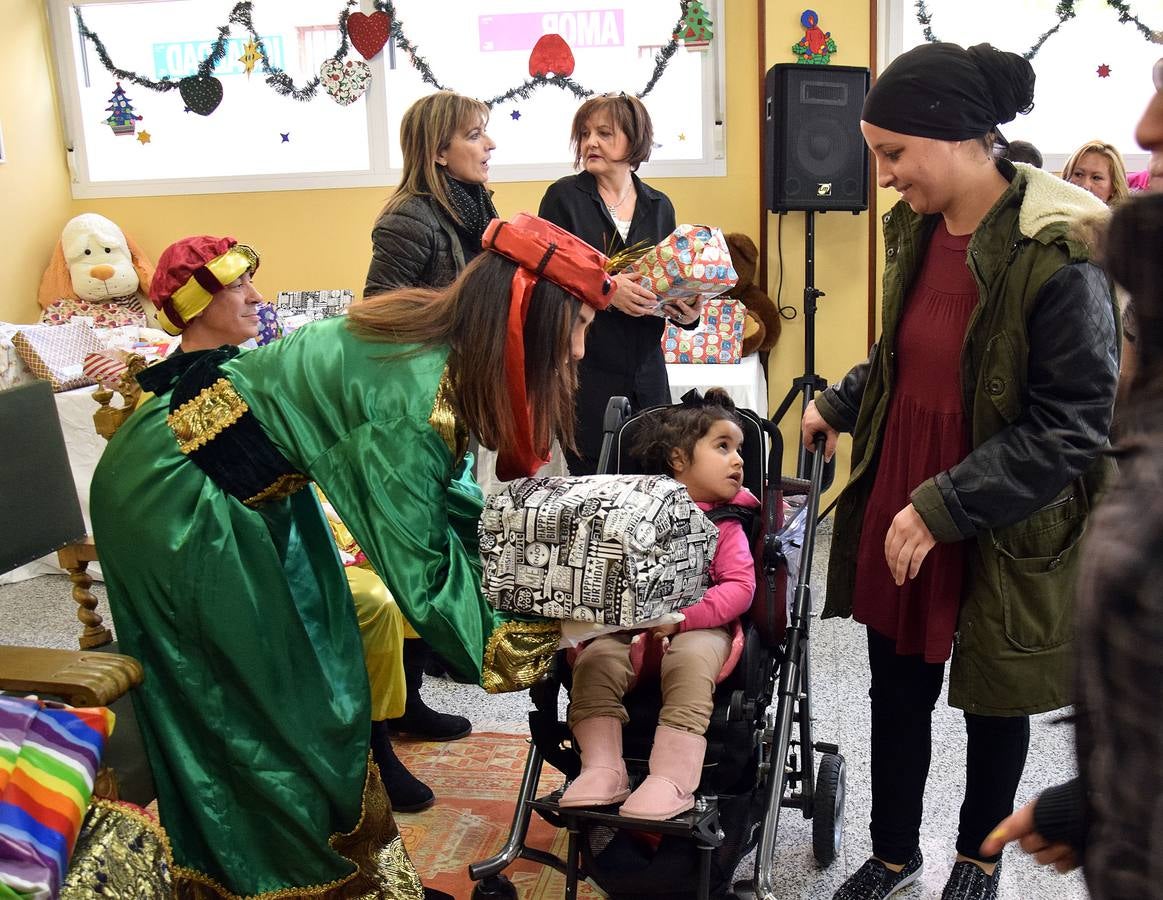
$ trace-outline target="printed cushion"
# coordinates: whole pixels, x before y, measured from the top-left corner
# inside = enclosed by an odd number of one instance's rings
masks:
[[[718,539],[718,530],[691,499],[684,486],[667,476],[599,476],[519,479],[487,499],[478,530],[483,570],[482,586],[489,603],[501,611],[627,627],[698,602],[709,585],[708,570]]]

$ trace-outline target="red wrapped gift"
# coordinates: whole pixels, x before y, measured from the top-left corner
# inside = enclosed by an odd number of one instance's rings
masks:
[[[626,273],[637,273],[642,276],[640,284],[658,296],[660,303],[655,315],[666,315],[661,306],[667,302],[694,302],[700,297],[714,297],[734,287],[738,280],[724,236],[720,229],[703,225],[680,225],[673,233],[625,269]]]

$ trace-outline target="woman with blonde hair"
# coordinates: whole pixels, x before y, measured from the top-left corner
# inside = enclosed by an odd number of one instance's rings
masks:
[[[1108,205],[1113,207],[1127,199],[1130,194],[1124,161],[1118,149],[1112,145],[1098,140],[1093,140],[1079,147],[1068,160],[1062,171],[1062,178],[1088,191]]]
[[[490,110],[483,102],[448,91],[439,91],[419,99],[405,112],[401,124],[402,176],[397,188],[382,210],[372,232],[372,256],[364,291],[365,298],[397,287],[420,286],[439,288],[448,285],[481,250],[481,237],[488,222],[497,216],[487,187],[490,154],[496,145],[485,131]]]

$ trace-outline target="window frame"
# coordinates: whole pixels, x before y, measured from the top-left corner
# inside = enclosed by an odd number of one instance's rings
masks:
[[[329,171],[141,180],[95,181],[90,179],[77,83],[76,46],[71,8],[112,4],[165,2],[161,0],[47,0],[51,44],[59,87],[57,93],[73,199],[88,199],[378,187],[397,185],[403,169],[390,163],[384,52],[366,62],[373,72],[365,103],[370,168],[354,171]],[[713,17],[717,33],[705,66],[711,71],[704,79],[703,155],[702,159],[645,162],[639,173],[648,178],[697,178],[727,175],[726,118],[726,37],[728,26],[725,0],[703,0]],[[497,165],[490,168],[490,183],[556,180],[569,172],[571,160],[563,157],[560,163]],[[360,9],[367,14],[375,10],[370,0],[360,0]]]
[[[877,72],[882,71],[888,64],[905,50],[904,43],[904,15],[914,15],[915,0],[876,0],[878,16],[878,47]],[[1147,169],[1150,155],[1136,146],[1132,151],[1122,153],[1128,173]],[[1043,154],[1043,170],[1059,174],[1070,157],[1070,152],[1049,152]]]

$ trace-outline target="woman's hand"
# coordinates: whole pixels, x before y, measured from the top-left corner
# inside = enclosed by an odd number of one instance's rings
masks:
[[[814,442],[817,434],[825,434],[825,440],[824,457],[826,462],[831,460],[834,454],[840,432],[830,426],[818,411],[814,400],[811,400],[805,410],[801,423],[802,438],[804,447],[811,452],[815,450]]]
[[[1077,868],[1079,864],[1073,848],[1064,843],[1050,843],[1035,830],[1034,811],[1037,800],[1033,800],[1001,822],[980,846],[983,855],[991,856],[1000,852],[1006,843],[1018,841],[1022,850],[1031,855],[1041,865],[1052,865],[1062,874]]]
[[[654,294],[638,283],[642,276],[637,273],[622,273],[612,277],[615,287],[609,304],[627,315],[637,317],[652,314],[658,305],[658,300]]]
[[[915,578],[923,561],[937,541],[911,502],[894,517],[885,539],[885,557],[897,587],[903,585],[906,576],[910,579]]]
[[[662,308],[667,317],[674,322],[681,325],[689,325],[698,321],[701,317],[705,306],[706,298],[700,294],[692,304],[675,301],[667,301]]]

